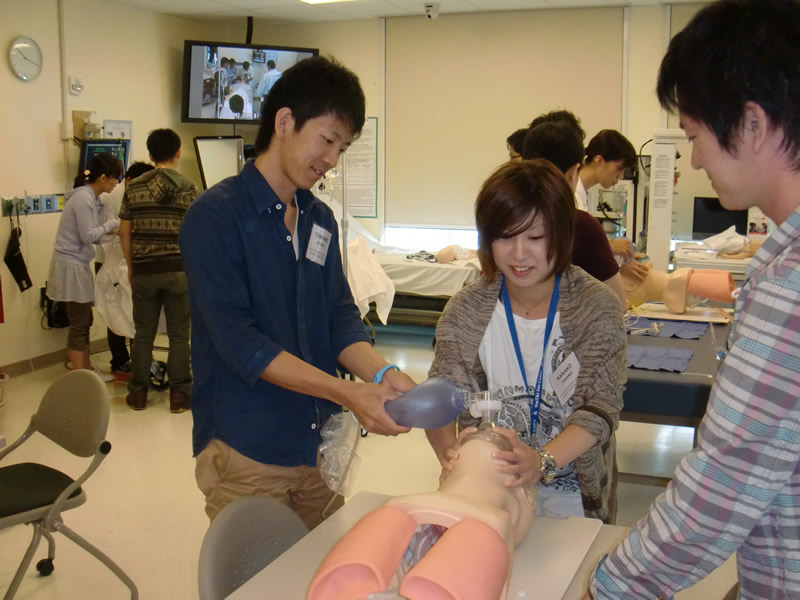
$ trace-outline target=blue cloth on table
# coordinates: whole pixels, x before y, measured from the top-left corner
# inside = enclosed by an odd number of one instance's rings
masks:
[[[642,330],[648,330],[653,323],[658,323],[659,330],[658,337],[677,337],[683,339],[700,339],[706,330],[709,324],[702,322],[678,321],[669,320],[659,321],[646,318],[640,317],[635,323],[627,327],[629,333],[631,329]],[[637,331],[637,335],[651,335],[649,332]]]
[[[692,349],[680,348],[674,348],[662,346],[655,346],[633,345],[629,344],[626,351],[627,357],[627,366],[637,368],[649,370],[663,370],[677,372],[681,372],[685,371],[694,352]]]

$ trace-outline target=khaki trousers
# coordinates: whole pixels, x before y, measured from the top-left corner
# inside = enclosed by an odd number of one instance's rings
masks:
[[[237,498],[249,496],[268,496],[281,501],[297,513],[311,530],[323,521],[321,513],[334,494],[323,481],[319,472],[319,456],[317,467],[286,467],[264,464],[244,456],[223,442],[214,439],[197,455],[195,475],[198,487],[206,497],[206,512],[212,522],[221,509]],[[344,503],[343,496],[337,496],[326,516],[338,510]]]

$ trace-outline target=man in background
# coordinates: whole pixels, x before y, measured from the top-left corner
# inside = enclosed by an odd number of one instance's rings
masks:
[[[735,301],[735,317],[728,341],[728,352],[714,380],[705,417],[699,427],[698,445],[680,463],[671,482],[621,544],[600,561],[590,580],[588,598],[607,599],[667,598],[702,579],[736,552],[740,600],[800,598],[800,362],[800,184],[800,3],[796,0],[724,0],[703,8],[682,32],[673,37],[659,71],[657,93],[662,107],[678,111],[680,123],[692,144],[691,166],[705,170],[725,209],[740,211],[757,205],[779,227],[753,257]]]
[[[567,121],[545,121],[527,131],[522,146],[522,159],[527,160],[542,158],[550,161],[563,173],[574,193],[584,154],[584,150],[580,134],[573,124]],[[575,214],[572,263],[607,285],[617,295],[623,308],[626,306],[625,292],[617,263],[605,232],[599,221],[587,212],[576,209]]]
[[[258,85],[256,92],[256,96],[260,98],[263,103],[265,101],[265,97],[270,91],[274,85],[282,75],[282,73],[276,69],[276,63],[271,59],[267,61],[267,73],[265,73]]]
[[[120,211],[120,238],[128,269],[131,284],[135,333],[131,355],[131,373],[126,401],[133,410],[144,410],[147,404],[153,346],[162,309],[165,313],[169,346],[167,368],[170,390],[170,411],[176,414],[190,409],[192,376],[190,369],[189,336],[190,319],[188,291],[178,239],[180,228],[187,209],[198,194],[198,188],[176,170],[180,158],[181,140],[172,129],[156,129],[147,137],[147,149],[156,168],[131,181],[127,186]]]
[[[644,264],[634,260],[643,256],[642,254],[636,254],[631,241],[626,238],[621,237],[609,241],[611,251],[615,257],[615,262],[622,265],[620,270],[637,281],[642,281],[647,277],[648,267]],[[529,131],[541,125],[548,123],[552,123],[567,126],[579,135],[582,152],[581,164],[587,151],[583,145],[585,134],[580,121],[571,111],[561,109],[542,114],[533,120],[529,127]],[[582,165],[579,165],[576,171],[577,182],[574,187],[576,207],[582,212],[586,212],[585,201],[581,199],[576,188],[580,186],[580,176]],[[612,287],[619,295],[619,289]],[[620,289],[622,284],[620,279],[619,283]]]
[[[506,138],[507,148],[509,155],[509,160],[513,161],[522,159],[522,153],[524,140],[529,128],[521,128],[516,130]]]

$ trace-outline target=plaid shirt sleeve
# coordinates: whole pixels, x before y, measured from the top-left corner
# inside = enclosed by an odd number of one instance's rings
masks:
[[[599,599],[669,598],[678,591],[699,581],[738,550],[740,598],[767,598],[800,597],[800,476],[798,469],[800,447],[800,252],[796,243],[760,264],[767,264],[743,287],[729,353],[716,377],[706,414],[701,424],[698,446],[681,461],[672,482],[622,543],[601,561],[590,581],[590,591]]]

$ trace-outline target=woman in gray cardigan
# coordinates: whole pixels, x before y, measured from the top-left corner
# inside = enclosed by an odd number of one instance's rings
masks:
[[[429,375],[443,377],[471,391],[490,390],[504,405],[495,423],[512,444],[512,451],[497,453],[496,458],[510,463],[496,468],[518,475],[515,485],[537,485],[538,513],[548,516],[581,515],[614,523],[616,510],[616,453],[615,431],[618,425],[625,374],[625,332],[620,304],[613,291],[570,263],[573,239],[574,200],[564,176],[547,160],[503,164],[484,184],[475,205],[483,277],[452,297],[437,326],[435,356]],[[459,448],[456,423],[426,432],[446,475]],[[462,430],[469,417],[467,412],[458,420]]]

